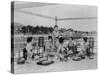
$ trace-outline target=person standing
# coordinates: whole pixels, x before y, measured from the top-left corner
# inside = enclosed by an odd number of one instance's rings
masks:
[[[59,38],[59,33],[58,26],[56,24],[54,27],[54,30],[52,34],[53,40],[53,44],[57,50]]]

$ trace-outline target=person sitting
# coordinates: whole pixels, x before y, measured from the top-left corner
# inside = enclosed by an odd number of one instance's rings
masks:
[[[59,44],[57,52],[58,58],[59,60],[60,58],[60,61],[66,60],[65,57],[67,54],[66,50],[67,52],[66,48],[67,49],[64,43],[64,38],[63,37],[59,37]]]
[[[49,49],[51,49],[53,45],[53,41],[52,36],[48,36],[48,40],[46,44],[46,48]]]
[[[33,51],[32,53],[33,50],[33,45],[32,47],[33,42],[32,41],[32,37],[28,37],[27,40],[26,51],[27,49],[27,61],[29,64],[32,60]]]
[[[72,51],[74,55],[75,54],[77,53],[77,51],[76,43],[73,39],[73,37],[70,37],[69,39],[68,46],[67,44],[68,51]]]
[[[85,59],[85,57],[88,53],[89,48],[89,44],[87,40],[89,39],[86,37],[81,38],[83,39],[83,40],[81,44],[81,51],[79,51],[78,56],[79,56],[83,59]]]
[[[47,56],[51,54],[51,51],[52,53],[54,49],[53,45],[53,41],[52,36],[48,36],[48,40],[45,44],[45,53]]]

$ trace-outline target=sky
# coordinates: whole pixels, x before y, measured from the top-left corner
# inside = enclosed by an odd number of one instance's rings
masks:
[[[88,17],[97,17],[97,8],[96,6],[92,6],[78,5],[61,4],[56,4],[36,3],[19,2],[15,2],[14,20],[14,22],[20,23],[25,25],[42,26],[47,26],[51,27],[50,26],[54,27],[55,23],[55,20],[51,18],[55,18],[56,15],[58,19],[67,18],[73,18]],[[88,31],[96,31],[97,29],[97,19],[86,19],[82,20],[61,20],[57,21],[57,26],[58,24],[59,28],[64,28],[68,29],[71,28],[75,30]],[[41,16],[42,15],[44,16]],[[45,17],[46,16],[48,17]]]

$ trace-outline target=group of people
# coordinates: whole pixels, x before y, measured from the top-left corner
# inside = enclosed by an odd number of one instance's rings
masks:
[[[61,61],[65,61],[69,59],[67,58],[73,58],[73,60],[84,59],[86,58],[84,57],[88,57],[91,58],[92,54],[92,52],[90,48],[89,39],[86,37],[81,38],[82,43],[81,41],[81,43],[77,43],[77,39],[75,39],[72,37],[68,37],[68,38],[66,41],[65,38],[63,36],[63,32],[61,32],[58,30],[58,26],[56,24],[54,27],[54,31],[48,35],[48,40],[44,44],[43,48],[42,48],[43,51],[41,57],[40,55],[39,60],[42,60],[40,59],[46,57],[45,61],[46,60],[47,61],[52,57],[50,56],[54,57],[50,60],[54,61],[58,61],[57,60]],[[23,56],[26,61],[30,63],[32,61],[32,57],[34,59],[37,54],[35,53],[35,49],[36,49],[35,46],[33,45],[34,41],[33,41],[32,37],[28,37],[27,39],[27,43],[26,47],[23,51]],[[38,50],[41,49],[40,47],[39,49],[36,50]],[[79,48],[77,47],[80,46]]]
[[[92,47],[91,49],[90,47],[90,43],[93,43],[94,43],[94,40],[91,40],[91,42],[88,40],[90,39],[86,37],[82,37],[80,38],[81,42],[79,44],[77,41],[78,39],[73,38],[75,37],[68,37],[68,38],[66,41],[63,35],[64,33],[59,31],[58,28],[58,27],[57,25],[54,26],[54,30],[52,34],[48,36],[48,38],[49,42],[48,40],[49,46],[47,43],[48,47],[47,45],[48,48],[46,49],[53,50],[55,51],[56,49],[56,53],[59,60],[63,61],[64,59],[64,61],[69,59],[67,58],[70,57],[74,57],[72,58],[77,60],[80,59],[85,59],[86,56],[90,58],[90,59],[94,57],[92,57],[93,53],[93,44],[92,44],[91,48]]]

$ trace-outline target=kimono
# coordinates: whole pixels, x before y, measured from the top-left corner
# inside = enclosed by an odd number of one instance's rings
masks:
[[[59,31],[53,31],[53,36],[52,34],[53,38],[53,45],[57,48],[58,47],[58,43],[59,35]]]
[[[78,56],[82,56],[80,57],[85,58],[85,54],[86,56],[88,49],[89,51],[89,43],[88,42],[84,42],[84,40],[81,44],[81,51],[79,51]]]
[[[77,45],[75,41],[70,41],[72,42],[69,41],[67,45],[68,50],[70,50],[74,53],[72,54],[76,54],[77,52]]]
[[[53,42],[48,40],[45,44],[45,50],[46,54],[51,54],[49,53],[53,52],[54,49]]]
[[[27,43],[26,47],[27,53],[27,61],[30,62],[31,62],[33,53],[32,50],[33,48],[32,43]]]
[[[62,42],[64,43],[59,43],[58,50],[57,51],[58,59],[62,60],[60,61],[66,60],[67,53],[67,49],[66,42]]]

